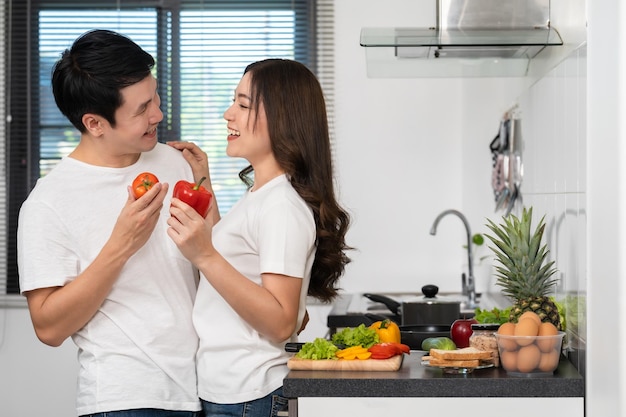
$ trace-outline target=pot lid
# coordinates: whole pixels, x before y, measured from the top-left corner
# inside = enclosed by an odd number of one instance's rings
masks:
[[[438,296],[439,287],[432,284],[422,286],[421,290],[424,296],[410,301],[411,302],[423,303],[428,304],[460,304],[460,300],[454,298],[450,298],[443,296]]]

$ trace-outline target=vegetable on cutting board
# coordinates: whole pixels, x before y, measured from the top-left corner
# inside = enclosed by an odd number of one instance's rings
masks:
[[[375,330],[379,337],[380,342],[401,343],[401,335],[399,327],[396,323],[389,319],[384,320],[378,321],[369,326],[370,328]]]
[[[379,343],[372,346],[368,349],[370,350],[372,359],[387,359],[397,355],[401,355],[405,353],[410,355],[410,346],[400,343],[386,342],[384,343]]]
[[[368,349],[363,347],[359,345],[360,346],[355,346],[343,349],[336,352],[336,356],[340,359],[351,360],[359,359],[360,360],[364,360],[369,359],[372,354]]]
[[[341,345],[346,347],[361,346],[368,348],[375,344],[380,342],[380,338],[375,330],[365,326],[363,323],[356,327],[348,327],[332,335],[331,340],[336,345]]]
[[[295,358],[317,360],[356,360],[379,359],[388,359],[397,355],[410,354],[410,346],[397,342],[380,342],[379,336],[375,329],[369,328],[362,324],[353,328],[345,328],[340,332],[336,333],[332,336],[332,340],[328,340],[323,338],[317,338],[312,342],[308,342],[303,344],[299,351],[295,354]]]
[[[305,343],[295,356],[302,359],[311,359],[315,360],[328,359],[334,360],[338,359],[336,352],[340,349],[333,343],[323,338],[317,338],[312,342]]]

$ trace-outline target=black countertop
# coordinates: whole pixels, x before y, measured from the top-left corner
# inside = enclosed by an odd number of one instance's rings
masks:
[[[446,374],[443,370],[422,365],[421,358],[426,352],[413,350],[410,355],[405,355],[400,370],[393,372],[370,371],[366,372],[354,371],[291,371],[285,379],[283,388],[285,396],[290,398],[307,397],[584,397],[584,379],[568,359],[563,356],[557,369],[551,376],[529,378],[508,376],[505,370],[501,368],[478,369],[468,374]]]

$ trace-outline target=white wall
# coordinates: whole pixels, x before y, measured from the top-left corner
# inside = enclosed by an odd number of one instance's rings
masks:
[[[427,26],[434,24],[434,3],[407,1],[343,0],[335,3],[336,26],[336,152],[341,199],[354,217],[347,242],[356,247],[342,283],[345,292],[420,292],[421,285],[435,283],[444,291],[460,291],[461,273],[465,271],[465,231],[459,218],[450,217],[443,218],[434,237],[429,234],[432,223],[441,211],[452,208],[461,210],[468,218],[473,232],[484,231],[485,218],[493,213],[491,182],[491,157],[488,146],[496,133],[500,117],[520,90],[518,80],[470,81],[483,87],[468,99],[464,97],[466,81],[451,78],[367,79],[365,49],[358,44],[361,27]],[[475,122],[469,130],[463,125],[468,101]],[[489,278],[478,276],[478,290],[486,289]]]
[[[77,370],[76,349],[72,342],[68,340],[61,346],[57,348],[48,347],[37,340],[30,319],[28,310],[24,308],[0,308],[0,416],[11,417],[51,416],[56,417],[75,415],[76,378]]]

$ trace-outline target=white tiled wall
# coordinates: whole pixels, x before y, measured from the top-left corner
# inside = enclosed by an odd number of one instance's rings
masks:
[[[570,346],[577,353],[573,358],[580,370],[584,372],[584,349],[586,338],[585,300],[586,292],[586,162],[586,46],[581,46],[548,74],[532,86],[518,100],[522,125],[524,174],[522,189],[525,207],[532,206],[535,223],[544,215],[546,221],[545,238],[550,251],[549,258],[555,260],[559,282],[555,294],[558,300],[565,301],[568,338]]]

